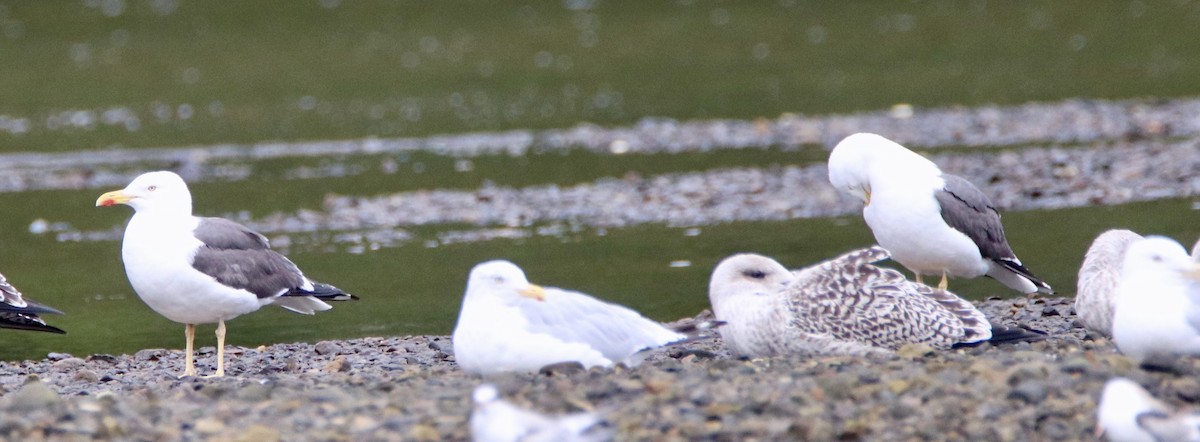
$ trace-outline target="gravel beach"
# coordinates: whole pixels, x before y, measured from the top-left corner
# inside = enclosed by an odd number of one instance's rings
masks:
[[[980,308],[996,322],[1021,324],[1050,333],[1046,341],[939,351],[920,346],[904,347],[896,356],[871,358],[831,357],[732,358],[717,337],[655,352],[640,367],[585,370],[568,367],[536,374],[508,374],[489,378],[511,402],[549,413],[596,410],[616,426],[618,440],[1078,440],[1092,438],[1095,405],[1104,381],[1113,376],[1129,376],[1172,405],[1200,401],[1200,361],[1185,361],[1168,371],[1145,371],[1117,352],[1108,340],[1088,337],[1075,321],[1071,298],[1019,298],[979,302]],[[470,391],[485,379],[457,370],[448,336],[409,336],[230,349],[229,377],[219,379],[175,378],[183,363],[181,350],[142,350],[133,355],[52,355],[40,361],[0,363],[0,436],[8,440],[80,440],[97,438],[135,440],[461,440],[469,438]],[[197,368],[203,373],[212,371],[214,350],[201,348]]]
[[[1146,371],[1118,353],[1107,339],[1090,337],[1076,324],[1071,297],[993,299],[977,303],[993,321],[1047,331],[1045,341],[938,351],[913,345],[890,357],[787,357],[745,360],[731,357],[717,337],[655,352],[640,367],[588,370],[561,368],[537,374],[511,374],[489,378],[511,402],[545,412],[597,411],[611,421],[620,440],[1092,440],[1095,406],[1104,382],[1112,376],[1128,376],[1171,405],[1200,402],[1200,360],[1183,361],[1168,370]],[[554,131],[521,131],[428,138],[172,149],[122,150],[56,155],[0,154],[1,192],[111,187],[150,164],[171,164],[191,181],[245,180],[252,167],[228,163],[286,156],[376,154],[429,151],[462,159],[497,153],[520,155],[581,148],[607,155],[751,148],[820,149],[857,130],[879,132],[903,142],[920,142],[941,167],[975,182],[1005,211],[1089,206],[1199,195],[1200,99],[1128,101],[1075,100],[1022,106],[885,111],[843,116],[782,116],[773,120],[684,122],[648,119],[632,127],[606,129],[588,125]],[[467,440],[471,390],[485,379],[458,371],[448,336],[408,336],[228,349],[226,379],[176,378],[184,361],[180,349],[146,349],[131,355],[50,355],[41,361],[0,362],[0,437],[9,440]],[[346,247],[392,246],[412,240],[407,228],[444,223],[481,229],[460,234],[445,231],[432,245],[585,227],[618,228],[644,224],[698,226],[743,221],[837,216],[853,213],[860,206],[828,186],[824,163],[605,177],[572,185],[484,186],[473,189],[430,189],[367,195],[326,195],[321,208],[240,219],[286,248],[291,235],[321,230],[363,235]],[[66,221],[37,219],[29,226],[32,234],[54,233],[59,241],[113,241],[121,229],[79,230]],[[197,365],[202,374],[213,371],[215,350],[202,347]],[[938,152],[937,148],[974,146],[969,152]]]

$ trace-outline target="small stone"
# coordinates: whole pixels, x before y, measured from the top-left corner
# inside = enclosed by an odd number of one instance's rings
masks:
[[[410,435],[413,439],[423,441],[437,441],[442,439],[441,435],[433,426],[426,424],[417,424],[412,427],[410,431]]]
[[[63,405],[64,401],[58,393],[54,391],[46,384],[38,380],[33,380],[25,384],[21,389],[9,396],[8,407],[17,411],[29,412],[42,409],[55,408]]]
[[[336,372],[345,372],[350,370],[350,365],[347,361],[345,356],[337,356],[331,361],[323,367],[323,371],[331,373]]]
[[[538,373],[545,376],[566,375],[585,371],[584,365],[576,361],[571,361],[569,362],[564,362],[547,365],[539,369]]]
[[[64,358],[57,361],[52,364],[52,368],[57,371],[65,371],[74,370],[84,366],[86,362],[82,359],[74,357],[67,357],[69,358]]]
[[[1046,398],[1047,394],[1047,389],[1045,383],[1039,380],[1031,379],[1019,382],[1009,393],[1007,397],[1010,399],[1018,399],[1030,404],[1038,404]]]
[[[47,354],[47,359],[53,361],[57,361],[73,357],[71,354],[67,353],[52,352]]]
[[[904,358],[913,359],[923,358],[937,353],[930,345],[922,343],[918,343],[916,344],[906,344],[897,351],[897,355]]]
[[[94,371],[86,368],[85,369],[81,369],[75,372],[73,379],[77,381],[84,382],[96,382],[100,380],[100,376]]]
[[[327,355],[338,354],[341,350],[341,346],[336,343],[332,341],[322,341],[317,343],[314,347],[315,352],[320,355]]]
[[[193,429],[198,433],[210,435],[222,432],[225,428],[224,423],[217,419],[211,418],[201,418],[193,423]]]
[[[259,424],[254,424],[241,431],[242,434],[235,440],[238,442],[278,442],[282,439],[278,430]]]

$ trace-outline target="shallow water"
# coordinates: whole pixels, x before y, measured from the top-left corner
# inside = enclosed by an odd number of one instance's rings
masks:
[[[312,278],[335,284],[362,297],[362,301],[337,303],[333,310],[309,318],[271,307],[229,322],[229,343],[250,346],[269,343],[387,335],[446,334],[452,330],[470,266],[487,259],[504,258],[520,264],[535,283],[578,289],[633,308],[664,322],[693,314],[707,307],[706,289],[709,270],[722,258],[732,253],[750,251],[771,255],[794,268],[872,243],[869,232],[859,216],[829,219],[800,219],[783,222],[746,222],[689,229],[654,226],[607,230],[583,228],[554,235],[427,247],[421,240],[353,255],[337,247],[299,247],[289,254]],[[144,348],[182,348],[182,327],[150,311],[132,292],[122,270],[119,241],[58,242],[53,235],[29,234],[28,225],[35,217],[66,221],[81,229],[123,228],[131,209],[93,207],[98,190],[0,193],[0,206],[12,208],[0,223],[5,242],[2,270],[29,297],[64,310],[68,315],[47,320],[71,333],[65,336],[3,331],[0,353],[6,359],[40,358],[48,352],[66,352],[78,355],[131,352]],[[1195,235],[1195,213],[1189,200],[1165,200],[1119,206],[1006,213],[1005,222],[1013,247],[1032,270],[1066,295],[1073,294],[1075,273],[1084,250],[1096,234],[1115,225],[1169,235],[1190,243],[1189,235]],[[308,187],[257,180],[253,194],[270,193],[276,196],[265,206],[319,207],[319,198]],[[225,182],[192,186],[201,213],[207,206],[241,206],[250,196],[233,192]],[[1015,294],[992,280],[953,281],[951,288],[973,299]],[[430,237],[447,226],[414,227],[416,237]],[[213,345],[210,326],[201,328],[198,346]]]

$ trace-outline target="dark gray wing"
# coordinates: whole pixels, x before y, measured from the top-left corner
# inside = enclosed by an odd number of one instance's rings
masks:
[[[1016,258],[1006,239],[1000,219],[1000,215],[986,195],[967,180],[951,174],[942,174],[946,186],[934,194],[940,206],[943,220],[951,227],[968,236],[978,247],[983,257],[994,260]]]
[[[1011,271],[1027,279],[1036,286],[1049,293],[1053,293],[1049,285],[1036,276],[1020,262],[1008,243],[1000,219],[1000,215],[986,195],[967,180],[953,174],[942,174],[945,185],[943,189],[935,192],[935,197],[940,206],[943,220],[951,227],[969,237],[978,247],[983,258],[994,261]]]
[[[304,285],[306,280],[297,266],[281,254],[270,249],[267,239],[260,234],[235,222],[219,218],[202,218],[193,233],[204,245],[196,253],[192,264],[195,269],[212,277],[222,284],[254,293],[259,299],[284,295]]]

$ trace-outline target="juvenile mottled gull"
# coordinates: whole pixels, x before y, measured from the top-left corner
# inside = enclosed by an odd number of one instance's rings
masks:
[[[547,365],[566,362],[577,362],[588,368],[597,366],[608,367],[620,362],[632,367],[641,361],[641,351],[687,340],[688,336],[646,318],[626,307],[601,301],[582,293],[531,284],[519,267],[509,261],[495,260],[476,265],[470,272],[462,307],[452,338],[456,361],[465,371],[482,374],[512,371],[536,371]]]
[[[1193,411],[1173,411],[1169,406],[1154,398],[1140,386],[1131,380],[1119,377],[1110,379],[1104,387],[1097,410],[1097,435],[1102,433],[1112,442],[1200,441],[1200,415]]]
[[[998,212],[986,195],[965,179],[943,172],[931,161],[882,136],[861,132],[845,138],[831,152],[828,164],[830,182],[833,186],[864,201],[863,216],[879,244],[890,252],[893,259],[914,272],[919,283],[923,274],[941,276],[939,288],[946,289],[948,276],[971,278],[987,275],[1022,293],[1044,292],[1053,293],[1050,286],[1032,274],[1019,260],[1007,242]]]
[[[577,413],[554,417],[523,409],[500,398],[495,386],[488,384],[482,384],[473,391],[474,408],[470,420],[470,425],[473,442],[580,442],[612,440],[612,429],[605,426],[605,421],[594,413]]]
[[[130,205],[135,211],[126,228],[122,245],[122,258],[129,281],[137,294],[149,307],[171,320],[185,324],[186,347],[184,376],[194,376],[193,345],[196,324],[217,323],[217,368],[213,376],[224,376],[224,355],[225,321],[256,310],[265,305],[274,304],[298,313],[311,314],[332,308],[322,300],[338,301],[357,298],[335,287],[310,280],[287,258],[271,249],[265,236],[227,219],[193,216],[191,195],[184,181],[173,172],[160,171],[139,175],[125,189],[104,193],[97,201],[97,206]]]
[[[889,353],[907,344],[924,343],[936,348],[947,349],[957,344],[978,343],[992,338],[992,328],[987,318],[970,303],[949,292],[909,281],[898,271],[871,265],[888,257],[887,251],[879,247],[871,247],[846,254],[793,273],[774,260],[760,255],[740,254],[725,259],[714,269],[710,283],[709,297],[716,318],[726,324],[719,330],[726,343],[737,355],[762,356],[794,353],[816,355]]]
[[[1139,362],[1145,362],[1151,358],[1185,355],[1200,355],[1200,264],[1192,260],[1182,245],[1171,239],[1159,236],[1151,236],[1131,244],[1127,250],[1117,291],[1117,301],[1113,319],[1113,340],[1121,352]]]
[[[1113,312],[1116,304],[1116,292],[1126,251],[1131,243],[1143,239],[1141,235],[1128,230],[1115,229],[1104,232],[1095,239],[1087,251],[1078,274],[1077,291],[1074,306],[1079,319],[1088,330],[1111,337]]]
[[[46,324],[39,315],[48,314],[63,314],[60,311],[24,298],[21,292],[11,285],[4,276],[0,274],[0,328],[36,331],[65,334],[63,330]]]

